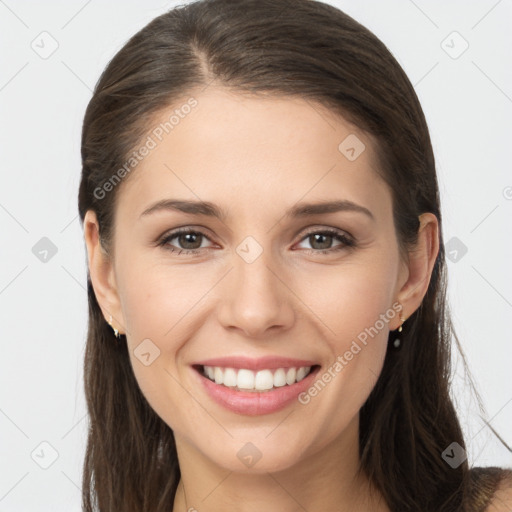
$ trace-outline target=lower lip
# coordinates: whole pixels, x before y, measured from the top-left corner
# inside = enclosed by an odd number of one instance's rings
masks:
[[[318,365],[301,381],[291,385],[287,385],[276,388],[272,391],[260,392],[248,392],[238,391],[232,388],[217,384],[205,376],[201,374],[201,370],[192,369],[199,378],[202,385],[208,394],[215,402],[236,413],[251,416],[255,416],[273,413],[283,409],[295,401],[299,394],[303,392],[310,387],[314,379],[320,368]]]

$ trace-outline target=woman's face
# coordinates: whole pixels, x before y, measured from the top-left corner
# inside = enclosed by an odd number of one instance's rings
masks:
[[[355,450],[359,411],[379,377],[387,347],[388,333],[401,324],[396,303],[409,271],[400,261],[392,213],[392,194],[375,171],[374,142],[364,133],[318,105],[301,99],[245,96],[212,86],[193,96],[198,103],[165,131],[160,127],[180,104],[163,111],[150,134],[149,152],[119,187],[110,282],[113,291],[101,301],[107,319],[110,312],[121,332],[125,333],[134,373],[142,391],[152,408],[175,432],[179,453],[185,451],[232,471],[275,471],[287,468],[323,450]],[[183,212],[169,202],[208,203],[209,208],[187,206]],[[220,368],[209,370],[217,384],[204,375],[204,365]],[[312,366],[310,373],[298,383],[305,371],[298,368]],[[175,235],[176,230],[186,228],[194,233]],[[318,205],[338,202],[322,212]],[[249,391],[255,387],[272,390]]]

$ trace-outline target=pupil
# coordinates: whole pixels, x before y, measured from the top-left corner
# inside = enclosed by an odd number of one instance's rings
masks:
[[[201,243],[200,242],[197,246],[197,240],[193,240],[199,238],[201,235],[193,233],[186,233],[181,235],[180,234],[179,241],[181,246],[186,249],[196,249],[200,247]],[[192,246],[191,246],[187,244],[192,244]],[[196,246],[193,245],[196,244]]]
[[[310,241],[310,242],[313,248],[322,249],[329,249],[330,247],[330,243],[332,240],[332,235],[315,234],[310,237],[310,240],[312,238],[313,240],[313,244],[311,240]],[[320,242],[321,247],[315,247],[315,242]],[[322,245],[322,241],[323,239],[323,243]]]

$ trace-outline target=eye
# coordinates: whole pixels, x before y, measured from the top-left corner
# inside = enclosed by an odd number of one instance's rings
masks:
[[[199,254],[203,249],[211,249],[203,243],[210,240],[203,232],[189,228],[183,228],[164,235],[157,245],[173,253],[193,255]],[[343,232],[332,228],[326,228],[321,230],[311,231],[304,236],[301,243],[309,242],[313,248],[305,251],[312,254],[329,254],[347,248],[355,247],[355,241]],[[341,242],[338,245],[332,246],[333,241]],[[176,242],[170,243],[176,238]]]
[[[307,249],[307,253],[318,254],[329,254],[346,248],[355,247],[355,241],[344,233],[335,229],[327,229],[312,231],[306,234],[306,236],[301,240],[309,242],[313,249]],[[332,246],[333,241],[338,241],[341,242],[333,247]]]
[[[188,228],[180,229],[166,235],[158,242],[158,245],[171,252],[177,252],[177,254],[196,254],[202,252],[200,251],[206,247],[203,244],[204,241],[209,239],[205,234],[199,231]],[[176,243],[180,246],[176,247],[170,243],[173,239],[177,239]]]

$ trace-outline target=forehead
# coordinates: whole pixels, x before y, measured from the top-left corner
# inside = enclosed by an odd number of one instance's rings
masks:
[[[208,200],[237,210],[237,214],[286,204],[290,205],[300,200],[331,199],[346,199],[385,208],[390,206],[390,193],[376,171],[375,141],[371,136],[319,104],[293,97],[257,96],[237,93],[211,86],[204,91],[193,94],[159,112],[148,132],[152,148],[140,161],[123,186],[119,205],[139,216],[149,202],[170,197],[197,200]],[[194,104],[193,108],[180,108],[187,104]]]

